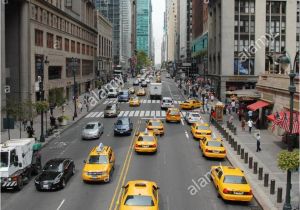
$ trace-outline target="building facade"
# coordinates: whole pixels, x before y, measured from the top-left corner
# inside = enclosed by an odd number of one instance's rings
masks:
[[[99,79],[103,81],[108,81],[111,77],[113,73],[112,68],[112,24],[99,12],[97,12],[97,27],[98,31],[97,46],[97,79]]]
[[[277,58],[286,50],[293,57],[295,56],[298,44],[296,31],[297,25],[297,0],[280,1],[270,0],[226,0],[226,2],[219,0],[211,0],[209,3],[209,30],[208,65],[208,76],[216,90],[217,94],[224,100],[226,90],[247,89],[254,89],[259,75],[264,74],[266,69],[269,71]],[[283,72],[277,66],[277,72]]]
[[[177,47],[177,41],[179,28],[177,28],[178,24],[177,21],[179,21],[178,18],[178,14],[177,9],[178,11],[178,0],[167,0],[166,3],[166,13],[167,33],[167,59],[170,63],[170,61],[174,62],[176,59],[176,54],[177,50],[176,45]]]
[[[77,94],[83,93],[94,87],[95,73],[95,59],[97,48],[97,28],[94,2],[81,0],[66,3],[63,1],[43,1],[39,0],[25,1],[17,1],[11,0],[5,7],[5,40],[6,46],[5,50],[6,62],[6,85],[11,86],[11,93],[8,95],[11,100],[20,101],[30,100],[34,102],[40,99],[38,81],[42,78],[45,100],[55,99],[57,94],[68,100],[72,99],[74,93],[73,70],[75,70]]]

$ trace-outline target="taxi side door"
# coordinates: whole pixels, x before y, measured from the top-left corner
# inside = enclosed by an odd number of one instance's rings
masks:
[[[219,167],[215,168],[212,172],[212,175],[213,181],[217,189],[218,188],[219,190],[221,182],[221,181],[223,174],[223,172],[221,168]]]

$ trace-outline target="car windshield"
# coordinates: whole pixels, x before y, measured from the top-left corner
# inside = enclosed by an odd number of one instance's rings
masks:
[[[218,141],[208,141],[207,144],[207,146],[219,147],[223,147],[222,143]]]
[[[165,100],[164,98],[163,103],[172,103],[172,100],[166,99]]]
[[[0,158],[1,163],[0,167],[8,167],[8,152],[1,152],[1,160]]]
[[[122,91],[121,90],[120,95],[128,95],[128,92]]]
[[[149,122],[149,126],[161,126],[161,122],[157,121],[151,121],[153,122]]]
[[[247,182],[244,176],[236,176],[232,175],[228,175],[224,177],[224,183],[237,184],[247,184]]]
[[[171,110],[170,113],[170,115],[179,115],[179,111],[175,110]]]
[[[154,141],[154,136],[139,136],[138,141],[145,141],[149,142]]]
[[[85,128],[86,129],[94,129],[95,128],[95,124],[87,124]]]
[[[44,171],[57,172],[62,172],[63,168],[63,163],[60,161],[51,161],[47,163],[46,164],[43,169]]]
[[[108,157],[105,155],[91,155],[89,158],[88,163],[91,164],[107,164],[108,162]]]
[[[200,115],[197,113],[192,113],[190,116],[197,118],[200,118]]]
[[[119,119],[118,121],[117,119],[116,125],[122,125],[129,124],[127,119]]]
[[[207,126],[197,126],[197,128],[195,129],[200,130],[209,130],[209,127]]]
[[[154,206],[154,201],[153,201],[151,196],[134,195],[128,195],[125,200],[124,205],[131,206]]]
[[[190,103],[190,101],[185,101],[182,103]]]
[[[114,108],[114,105],[107,105],[105,109],[108,110],[110,110]]]

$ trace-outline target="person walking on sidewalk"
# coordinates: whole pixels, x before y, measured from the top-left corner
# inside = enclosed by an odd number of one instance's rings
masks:
[[[249,128],[249,132],[251,135],[251,131],[253,126],[253,121],[251,119],[250,117],[247,123]]]
[[[261,138],[259,133],[257,133],[256,137],[257,143],[257,147],[256,152],[257,152],[261,151],[260,142],[260,140]]]
[[[230,124],[232,124],[234,119],[233,115],[231,114],[228,121],[229,121]]]
[[[244,118],[242,118],[241,123],[242,130],[245,131],[245,128],[246,122]]]

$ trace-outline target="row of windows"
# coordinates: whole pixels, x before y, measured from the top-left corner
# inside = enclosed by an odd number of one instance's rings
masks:
[[[32,5],[31,10],[31,18],[37,21],[62,31],[68,33],[72,35],[90,42],[96,43],[96,35],[93,34],[89,32],[81,27],[74,24],[62,18],[51,13],[46,10],[41,8],[36,5]]]
[[[100,35],[99,36],[99,56],[112,57],[112,41]]]
[[[78,42],[77,43],[73,40],[70,41],[67,37],[64,40],[64,50],[67,52],[71,51],[69,52],[80,54],[92,56],[96,56],[96,50],[97,49],[92,46],[88,45]],[[46,44],[47,48],[55,49],[58,50],[62,50],[63,42],[63,38],[60,36],[55,35],[55,41],[54,39],[54,35],[51,33],[46,32]],[[35,45],[40,47],[44,47],[43,41],[44,37],[44,33],[42,30],[36,29],[35,30]]]

